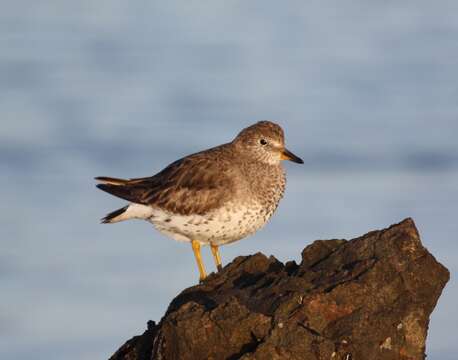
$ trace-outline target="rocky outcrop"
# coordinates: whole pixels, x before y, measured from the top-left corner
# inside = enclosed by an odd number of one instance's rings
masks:
[[[218,274],[213,274],[202,284],[186,289],[173,300],[159,324],[150,321],[144,333],[131,339],[114,354],[111,359],[152,359],[181,360],[213,359],[217,360],[254,359],[328,359],[332,360],[369,359],[424,359],[429,317],[449,277],[449,273],[422,245],[416,227],[410,218],[381,231],[374,231],[353,240],[319,240],[303,249],[301,263],[289,262],[285,264],[259,253],[251,256],[238,257]]]

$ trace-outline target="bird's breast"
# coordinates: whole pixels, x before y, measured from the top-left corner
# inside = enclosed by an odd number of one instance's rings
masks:
[[[252,176],[251,189],[252,196],[255,197],[262,207],[266,209],[271,215],[275,210],[284,194],[286,183],[286,178],[284,170],[281,166],[272,166],[266,167],[260,169]]]
[[[149,221],[154,224],[157,230],[174,239],[180,241],[186,241],[197,240],[204,244],[213,243],[211,244],[220,245],[233,242],[252,234],[262,227],[268,221],[274,210],[265,207],[254,199],[243,203],[231,202],[222,207],[203,215],[182,215],[167,213],[161,210],[156,211],[155,216],[150,217]]]

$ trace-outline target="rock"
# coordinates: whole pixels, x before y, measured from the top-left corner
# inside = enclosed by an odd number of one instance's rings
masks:
[[[142,335],[132,338],[112,356],[112,360],[124,359],[141,360],[152,359],[181,360],[212,359],[216,360],[253,359],[328,359],[332,360],[369,359],[424,359],[429,317],[449,277],[449,272],[422,245],[416,228],[412,219],[407,219],[382,231],[374,231],[350,241],[338,240],[316,241],[303,250],[301,263],[290,262],[283,264],[274,258],[259,254],[238,257],[218,274],[213,274],[202,284],[186,289],[173,300],[159,325],[149,321],[148,328]]]

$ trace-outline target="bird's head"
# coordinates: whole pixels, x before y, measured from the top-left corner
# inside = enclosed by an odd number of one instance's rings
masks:
[[[288,160],[302,164],[303,160],[298,157],[288,150],[286,149],[284,141],[284,133],[282,129],[279,125],[269,121],[261,121],[242,130],[233,141],[233,144],[242,152],[250,154],[252,159],[271,165],[277,165],[283,160]]]

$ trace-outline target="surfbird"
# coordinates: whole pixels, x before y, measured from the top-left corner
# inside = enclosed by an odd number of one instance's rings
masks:
[[[129,201],[128,205],[108,214],[102,219],[102,223],[114,223],[131,219],[143,219],[153,224],[158,231],[176,240],[190,243],[196,259],[201,282],[206,276],[200,250],[202,245],[209,245],[218,271],[222,269],[219,246],[234,242],[256,232],[267,222],[276,209],[285,190],[286,178],[281,160],[290,160],[297,163],[304,163],[301,159],[285,148],[284,133],[279,125],[269,121],[261,121],[244,129],[230,142],[182,158],[174,162],[155,175],[141,178],[123,179],[108,177],[96,177],[98,188],[120,198]]]

